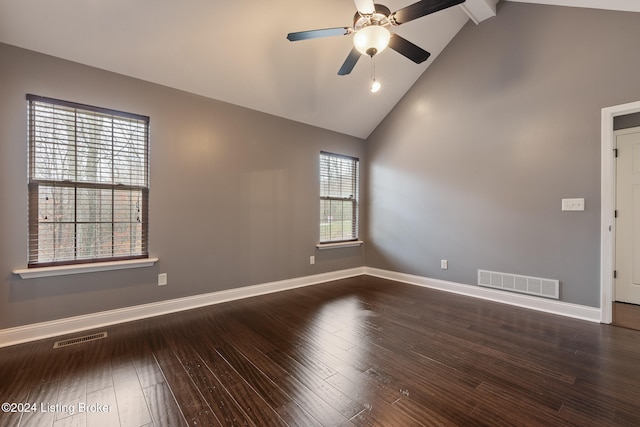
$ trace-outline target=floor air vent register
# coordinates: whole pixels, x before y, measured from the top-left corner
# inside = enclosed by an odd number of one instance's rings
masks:
[[[478,285],[491,288],[504,290],[555,299],[559,299],[559,281],[557,280],[505,273],[482,270],[478,270]]]
[[[54,349],[87,342],[107,338],[107,332],[100,332],[102,333],[93,334],[81,337],[60,341],[55,342],[53,347]]]

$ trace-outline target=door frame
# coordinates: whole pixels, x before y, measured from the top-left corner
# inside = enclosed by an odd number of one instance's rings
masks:
[[[602,323],[612,324],[612,310],[614,290],[613,274],[615,263],[615,223],[614,219],[615,201],[615,165],[614,146],[615,142],[614,131],[614,117],[640,112],[640,101],[603,108],[601,114],[601,252],[600,267],[601,275],[600,279],[601,295],[600,310]]]

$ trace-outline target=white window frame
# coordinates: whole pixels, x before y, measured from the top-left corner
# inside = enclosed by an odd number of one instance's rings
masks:
[[[42,269],[42,275],[72,274],[77,272],[98,271],[143,266],[158,260],[149,258],[148,245],[149,142],[149,117],[145,116],[33,95],[27,95],[29,116],[28,141],[29,145],[29,247],[28,268]],[[78,162],[88,159],[80,153],[78,132],[60,131],[45,141],[40,135],[39,126],[57,126],[51,122],[58,119],[63,125],[80,127],[78,116],[94,114],[108,124],[111,119],[111,177],[105,183],[104,179],[93,182],[78,178]],[[42,188],[51,189],[62,189],[73,196],[73,203],[78,204],[80,191],[90,194],[105,192],[111,195],[111,200],[107,199],[107,210],[110,214],[110,220],[83,220],[78,208],[73,208],[74,212],[63,219],[40,218],[43,214],[39,207]],[[46,170],[38,164],[44,156],[37,151],[46,145],[52,147],[66,145],[65,149],[74,151],[75,166],[65,165],[72,171],[61,174],[64,178],[49,176],[43,177],[58,165]],[[39,253],[42,249],[39,226],[64,223],[69,228],[73,227],[73,237],[60,244],[64,255],[53,254],[41,257]],[[95,227],[100,238],[107,239],[110,234],[112,249],[82,253],[77,230],[80,224],[106,224],[104,233],[100,227]],[[118,224],[127,224],[140,230],[140,245],[129,242],[130,249],[115,246]],[[118,142],[128,147],[136,146],[135,151],[124,151],[134,166],[129,172],[136,174],[124,179],[115,178],[118,171],[114,151],[118,150],[118,155],[122,155],[123,148],[116,146]],[[135,219],[123,220],[121,211],[115,213],[116,206],[129,212],[133,206],[134,201],[122,202],[114,199],[114,195],[136,194],[135,209],[139,210]],[[126,134],[123,138],[135,139],[134,143],[125,143],[118,139],[116,123],[134,122],[136,135]],[[51,112],[47,117],[44,111],[55,109],[63,111],[69,118],[58,118]],[[104,141],[95,139],[90,141],[101,149],[105,147]],[[14,270],[17,275],[24,270]]]
[[[320,214],[319,229],[319,243],[315,246],[319,249],[326,249],[355,246],[363,244],[359,237],[360,185],[359,158],[350,156],[322,151],[320,155],[320,169],[319,210]],[[351,231],[345,233],[344,229],[337,233],[335,238],[330,229],[327,236],[327,227],[332,228],[332,217],[325,212],[327,208],[327,201],[330,206],[333,201],[340,206],[346,204],[350,206],[351,218]],[[345,217],[339,216],[341,220],[335,222],[343,222]]]

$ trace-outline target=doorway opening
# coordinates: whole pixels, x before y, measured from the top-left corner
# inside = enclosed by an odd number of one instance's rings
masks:
[[[640,113],[640,101],[626,104],[603,108],[601,115],[601,261],[600,265],[601,275],[600,281],[601,287],[601,322],[609,324],[613,321],[614,285],[615,247],[615,221],[614,217],[616,189],[615,184],[615,160],[614,147],[615,143],[614,128],[614,121],[616,117]]]

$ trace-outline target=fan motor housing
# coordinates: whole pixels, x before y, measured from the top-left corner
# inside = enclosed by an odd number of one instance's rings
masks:
[[[354,24],[353,28],[355,32],[365,27],[372,25],[376,25],[385,27],[389,27],[391,23],[387,17],[391,14],[390,9],[383,5],[379,4],[374,4],[375,9],[375,13],[368,15],[362,15],[358,12],[355,13],[354,18]]]

